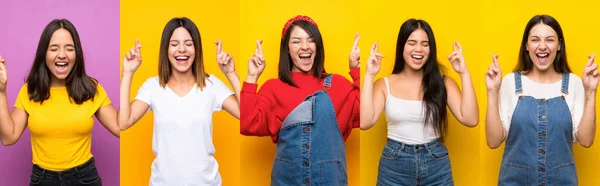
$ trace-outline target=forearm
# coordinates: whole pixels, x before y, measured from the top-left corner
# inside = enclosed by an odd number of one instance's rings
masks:
[[[133,77],[133,73],[123,73],[121,80],[120,89],[120,104],[118,114],[118,122],[120,130],[124,130],[130,127],[132,124],[130,117],[131,112],[130,101],[130,94],[131,82]]]
[[[460,75],[461,79],[462,87],[462,97],[460,110],[461,112],[462,119],[461,123],[465,125],[470,127],[474,127],[478,124],[479,120],[478,106],[476,96],[471,77],[468,71]]]
[[[228,80],[230,83],[234,91],[238,104],[240,103],[241,97],[240,99],[241,88],[240,81],[239,77],[235,71],[231,72],[226,75]]]
[[[486,138],[488,146],[493,149],[497,148],[504,141],[505,135],[505,130],[502,124],[500,117],[499,110],[498,97],[498,92],[492,92],[488,91],[487,109],[486,114],[485,126],[486,134]]]
[[[363,78],[363,85],[360,91],[360,108],[361,112],[360,113],[360,127],[363,131],[372,127],[376,121],[374,118],[373,92],[373,79],[374,79],[373,75],[365,75]]]
[[[585,147],[590,147],[593,143],[595,137],[596,125],[596,112],[595,106],[596,90],[590,90],[592,91],[585,90],[584,107],[584,112],[579,124],[578,129],[576,136],[580,144]]]

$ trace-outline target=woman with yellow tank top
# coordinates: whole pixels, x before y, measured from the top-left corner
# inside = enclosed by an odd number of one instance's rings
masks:
[[[94,79],[86,74],[84,64],[83,51],[78,33],[72,23],[64,19],[51,21],[42,32],[33,64],[26,81],[19,92],[12,113],[9,112],[6,91],[7,79],[6,60],[0,57],[0,139],[3,145],[13,145],[18,141],[28,125],[31,135],[31,144],[33,156],[33,166],[30,185],[103,185],[96,169],[91,151],[91,136],[95,115],[102,125],[114,135],[119,137],[119,127],[117,121],[117,114],[102,86]]]

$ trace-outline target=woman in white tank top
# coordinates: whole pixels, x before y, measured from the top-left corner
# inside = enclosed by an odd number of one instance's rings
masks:
[[[363,79],[363,86],[361,90],[361,129],[365,130],[374,126],[382,112],[385,111],[388,127],[388,142],[383,150],[379,165],[377,185],[454,185],[447,150],[443,142],[447,127],[447,106],[459,122],[468,127],[475,127],[478,123],[478,107],[471,79],[462,54],[462,47],[455,41],[454,46],[454,52],[447,56],[454,70],[460,74],[463,89],[462,93],[455,81],[442,74],[442,66],[438,64],[434,34],[428,23],[422,20],[409,19],[401,25],[397,43],[395,65],[391,75],[373,82],[375,75],[379,72],[382,55],[378,53],[378,46],[376,42],[373,46],[367,64],[367,70]]]

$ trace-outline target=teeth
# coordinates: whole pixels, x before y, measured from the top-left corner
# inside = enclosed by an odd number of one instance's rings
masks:
[[[413,55],[410,57],[418,59],[422,59],[424,57],[421,55]]]
[[[186,60],[189,58],[184,56],[180,56],[175,58],[178,60]]]
[[[311,57],[311,54],[299,54],[299,57]]]
[[[537,54],[538,57],[545,57],[549,55],[550,54]]]
[[[68,64],[65,62],[57,62],[56,65],[59,66],[64,66]]]

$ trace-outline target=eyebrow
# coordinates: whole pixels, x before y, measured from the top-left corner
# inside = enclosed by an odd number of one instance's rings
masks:
[[[409,40],[406,41],[408,42],[418,42],[418,41],[413,39],[409,39]],[[430,42],[427,40],[422,40],[424,41],[420,41],[423,42]]]
[[[49,45],[49,47],[57,47],[60,45],[56,44],[53,44]],[[74,45],[72,44],[66,44],[67,47],[74,47]]]
[[[193,40],[191,39],[187,39],[183,41],[185,42],[192,41],[193,43]],[[172,40],[169,42],[179,42],[179,40]]]

